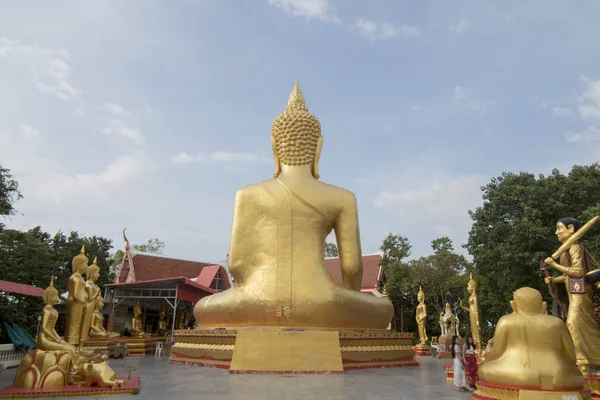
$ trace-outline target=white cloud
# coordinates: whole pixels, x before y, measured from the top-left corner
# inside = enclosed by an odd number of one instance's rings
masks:
[[[354,29],[358,30],[363,37],[373,40],[382,40],[395,38],[399,36],[413,37],[418,36],[420,32],[419,28],[405,25],[401,26],[389,23],[379,23],[371,20],[367,20],[360,18],[353,26]]]
[[[600,139],[600,128],[596,126],[588,126],[586,129],[580,132],[572,133],[566,133],[565,136],[567,142],[574,143],[582,143],[595,141]]]
[[[35,128],[30,125],[22,125],[20,129],[20,133],[26,138],[31,138],[39,136],[40,132]]]
[[[329,1],[327,0],[269,0],[269,5],[280,9],[292,16],[296,17],[304,17],[308,20],[313,18],[325,21],[339,21]]]
[[[85,112],[81,109],[79,109],[78,108],[77,113],[81,118],[85,118]]]
[[[485,111],[491,106],[495,104],[495,102],[491,100],[486,100],[481,98],[476,95],[474,90],[470,88],[466,88],[459,85],[455,85],[453,93],[453,97],[455,104],[474,110],[479,111]]]
[[[101,132],[108,134],[114,134],[119,135],[138,144],[145,142],[145,138],[139,130],[138,128],[129,126],[120,120],[114,119],[110,119],[109,126],[101,129]]]
[[[592,81],[588,77],[583,77],[582,80],[587,85],[586,90],[584,94],[580,97],[579,102],[580,103],[578,108],[580,113],[580,116],[585,119],[600,119],[600,80]]]
[[[449,31],[457,34],[460,35],[465,32],[467,32],[470,28],[470,24],[468,20],[469,19],[462,19],[456,24],[451,25],[450,24]]]
[[[125,109],[125,108],[118,104],[110,102],[106,102],[103,107],[104,110],[113,114],[117,116],[128,114],[132,114],[132,112]]]
[[[43,48],[33,45],[27,45],[4,37],[0,37],[0,56],[13,58],[27,64],[34,79],[37,89],[43,93],[51,93],[64,100],[74,100],[79,98],[81,90],[74,88],[69,81],[71,76],[71,72],[72,68],[68,62],[70,58],[68,52],[63,48]]]
[[[558,116],[569,116],[571,113],[571,109],[567,107],[560,107],[556,106],[552,108],[553,113]]]
[[[255,162],[271,162],[271,161],[252,153],[230,152],[218,151],[220,152],[214,152],[207,155],[199,155],[193,156],[183,151],[173,158],[173,163],[189,163],[212,162],[230,162],[234,163]]]

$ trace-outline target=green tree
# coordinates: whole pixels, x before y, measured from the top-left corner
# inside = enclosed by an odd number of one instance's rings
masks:
[[[17,181],[13,179],[9,169],[4,168],[0,164],[0,216],[4,216],[13,215],[16,211],[14,207],[15,202],[22,198],[22,196],[19,190]],[[0,222],[0,230],[4,225]]]
[[[338,257],[339,255],[338,249],[336,244],[326,242],[324,248],[324,256],[327,257]]]
[[[567,176],[555,169],[549,176],[540,175],[536,178],[533,174],[522,172],[518,174],[505,172],[482,188],[484,204],[469,213],[473,221],[466,248],[473,257],[475,266],[474,275],[479,284],[479,291],[485,329],[489,332],[495,325],[498,319],[510,311],[509,302],[515,289],[525,286],[533,287],[541,291],[547,301],[552,301],[543,279],[545,274],[539,269],[539,262],[554,252],[560,244],[554,234],[557,220],[564,217],[574,217],[585,223],[593,215],[598,215],[600,208],[598,195],[600,191],[600,167],[598,163],[588,166],[574,166]],[[600,255],[599,230],[597,226],[586,234],[582,242],[595,255]],[[557,285],[562,298],[565,304],[564,285]],[[552,312],[557,315],[557,306],[553,303]]]
[[[442,237],[432,241],[431,243],[434,254],[417,259],[410,262],[412,287],[413,296],[416,297],[420,285],[425,293],[425,301],[428,308],[428,325],[430,330],[439,334],[439,315],[444,312],[445,303],[450,303],[462,321],[467,321],[468,327],[468,315],[461,315],[462,311],[458,310],[458,297],[464,298],[468,279],[467,272],[473,267],[464,256],[454,252],[452,241],[447,237]]]
[[[411,246],[408,239],[400,235],[395,235],[390,233],[384,240],[380,248],[384,255],[380,263],[383,269],[385,276],[386,282],[385,286],[389,296],[395,308],[395,322],[396,330],[405,331],[414,331],[416,324],[414,320],[415,307],[411,307],[415,300],[410,295],[411,284],[409,267],[405,260],[411,254]]]

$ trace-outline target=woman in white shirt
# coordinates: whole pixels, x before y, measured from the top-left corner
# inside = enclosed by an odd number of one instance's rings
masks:
[[[452,345],[451,352],[453,360],[453,378],[455,386],[461,391],[469,391],[465,386],[465,380],[464,361],[461,347],[457,343],[458,336],[454,335],[452,338]]]

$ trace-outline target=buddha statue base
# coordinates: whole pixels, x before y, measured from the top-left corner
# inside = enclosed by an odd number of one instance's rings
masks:
[[[417,344],[414,348],[416,355],[421,356],[431,356],[431,351],[430,353],[431,348],[432,347],[426,344]]]
[[[600,399],[600,376],[588,376],[584,378],[585,380],[584,384],[586,389],[591,391],[591,398],[594,399]]]
[[[571,400],[588,400],[592,399],[590,391],[585,389],[579,390],[560,391],[556,390],[536,390],[496,385],[490,384],[481,381],[477,381],[477,389],[473,394],[471,399],[486,400],[563,400],[567,399]]]
[[[453,364],[451,363],[449,364],[444,365],[444,369],[446,374],[446,381],[449,382],[453,383],[454,381]]]
[[[413,333],[397,333],[386,330],[344,330],[312,328],[260,327],[236,328],[211,328],[175,331],[176,342],[171,351],[170,363],[175,364],[194,365],[227,369],[232,373],[342,373],[346,370],[389,367],[418,366],[411,344]]]
[[[100,353],[107,352],[112,354],[116,345],[117,345],[122,338],[119,336],[90,336],[84,343],[83,348],[87,351],[91,351],[95,353]]]
[[[127,345],[127,352],[129,356],[145,355],[154,354],[156,342],[159,340],[155,337],[149,336],[137,336],[123,337],[119,339],[119,345]]]

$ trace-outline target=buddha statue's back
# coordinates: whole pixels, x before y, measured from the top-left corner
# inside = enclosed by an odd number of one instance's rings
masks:
[[[274,178],[241,189],[236,193],[229,261],[229,270],[235,281],[235,288],[204,298],[196,304],[194,314],[200,326],[242,326],[263,325],[366,328],[385,328],[394,314],[390,300],[360,293],[362,274],[362,260],[356,199],[352,192],[318,181],[318,162],[323,141],[318,120],[308,112],[302,93],[296,82],[285,111],[274,120],[271,138],[276,170]],[[323,249],[326,237],[333,229],[336,233],[343,279],[343,287],[336,284],[325,267]]]

